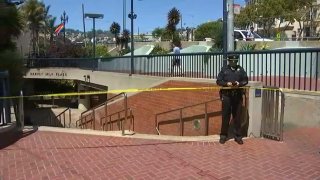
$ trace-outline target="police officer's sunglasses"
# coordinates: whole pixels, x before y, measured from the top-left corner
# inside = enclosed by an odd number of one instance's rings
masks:
[[[231,60],[233,59],[227,61],[234,63],[238,63],[238,60]]]

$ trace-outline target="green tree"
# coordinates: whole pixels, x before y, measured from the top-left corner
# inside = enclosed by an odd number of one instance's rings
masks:
[[[171,39],[173,44],[179,44],[181,43],[180,40],[178,33],[176,31],[176,26],[179,24],[181,17],[180,11],[174,7],[168,12],[168,16],[167,18],[168,22],[166,27],[166,31],[170,34],[172,38]]]
[[[285,8],[284,7],[284,1],[282,0],[264,0],[256,6],[256,11],[257,15],[256,17],[256,21],[259,25],[263,27],[263,32],[264,36],[270,37],[272,33],[272,29],[274,26],[276,19],[283,17],[285,12],[287,13]]]
[[[29,0],[25,2],[21,9],[22,9],[24,16],[26,19],[27,24],[32,33],[32,43],[33,53],[39,52],[37,50],[39,47],[39,33],[41,29],[45,24],[45,6],[43,3],[36,0]]]
[[[299,29],[301,29],[298,36],[301,37],[301,35],[306,27],[309,26],[312,21],[312,19],[310,19],[310,12],[311,12],[314,0],[298,0],[292,1],[288,0],[284,0],[285,2],[285,6],[289,13],[288,14],[285,18],[291,22],[297,21],[299,24]]]
[[[246,8],[241,9],[240,14],[236,15],[235,14],[234,24],[236,28],[244,29],[248,29],[249,26],[255,23],[256,23],[258,15],[256,9],[256,5],[254,4],[252,4],[245,7]]]
[[[44,26],[43,30],[44,34],[44,46],[46,49],[47,39],[47,34],[49,31],[49,23],[51,22],[49,22],[52,17],[49,13],[50,7],[52,6],[48,5],[50,6],[45,6],[44,15]]]
[[[118,36],[118,35],[120,32],[121,27],[120,26],[117,22],[113,22],[110,27],[110,31],[114,36],[116,39]]]
[[[0,38],[1,36],[0,45],[0,51],[6,50],[8,49],[13,50],[17,47],[15,47],[15,43],[12,41],[13,37],[17,37],[21,34],[20,33],[23,28],[23,22],[22,17],[17,10],[15,6],[10,6],[5,3],[5,0],[0,0]]]
[[[126,29],[124,29],[123,32],[121,39],[121,49],[125,48],[123,49],[128,49],[128,44],[130,40],[130,31]]]
[[[22,17],[17,10],[16,6],[9,5],[8,6],[4,0],[0,0],[0,38],[1,36],[0,45],[0,71],[9,71],[10,89],[12,94],[17,94],[22,87],[23,65],[21,56],[15,51],[16,49],[15,43],[11,40],[15,37],[18,37],[20,34],[24,24],[23,23]]]
[[[108,57],[110,57],[110,54],[108,53],[108,49],[106,45],[97,45],[96,48],[96,56],[99,57],[103,58]]]
[[[50,37],[50,44],[51,46],[53,42],[54,32],[56,28],[55,24],[56,18],[57,17],[53,17],[49,19],[48,24],[48,29]]]
[[[195,32],[195,40],[199,41],[203,41],[206,38],[211,38],[214,40],[216,49],[217,48],[222,48],[223,36],[223,25],[221,21],[213,21],[215,22],[210,22],[199,25]]]
[[[152,36],[155,38],[161,38],[165,30],[166,29],[158,27],[156,28],[152,31]]]
[[[158,44],[156,44],[154,48],[150,54],[151,55],[155,55],[168,54],[169,52],[169,50],[165,49]]]

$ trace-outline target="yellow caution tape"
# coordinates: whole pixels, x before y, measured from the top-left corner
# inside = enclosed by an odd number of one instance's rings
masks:
[[[91,95],[107,94],[109,93],[114,94],[118,94],[123,92],[126,93],[148,92],[163,91],[180,91],[201,90],[210,90],[231,89],[235,89],[231,87],[224,87],[214,86],[212,87],[183,87],[163,88],[144,88],[120,89],[116,90],[98,91],[77,92],[63,93],[57,93],[41,95],[34,95],[24,96],[22,97],[25,98],[47,97],[51,97],[70,96]],[[284,92],[293,92],[312,93],[319,94],[320,96],[320,91],[313,91],[297,90],[282,88],[266,88],[246,87],[239,87],[242,89],[254,89],[267,90],[271,90],[275,91],[280,89]],[[22,96],[9,96],[5,97],[0,97],[0,99],[10,99],[21,98]]]

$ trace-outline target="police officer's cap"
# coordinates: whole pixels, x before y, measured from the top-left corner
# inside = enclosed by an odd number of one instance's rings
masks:
[[[239,59],[239,55],[235,54],[231,54],[227,56],[227,59],[230,60],[238,60]]]

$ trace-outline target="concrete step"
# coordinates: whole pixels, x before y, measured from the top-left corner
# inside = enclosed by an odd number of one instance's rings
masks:
[[[104,136],[121,137],[130,138],[149,139],[158,140],[179,141],[196,141],[211,142],[215,142],[219,140],[219,135],[201,136],[177,136],[161,135],[157,135],[143,134],[135,133],[132,131],[125,131],[125,135],[123,137],[122,132],[123,131],[101,131],[86,129],[76,129],[62,128],[50,127],[42,126],[37,129],[40,131],[48,131],[52,132],[71,133],[76,134],[97,135]]]

